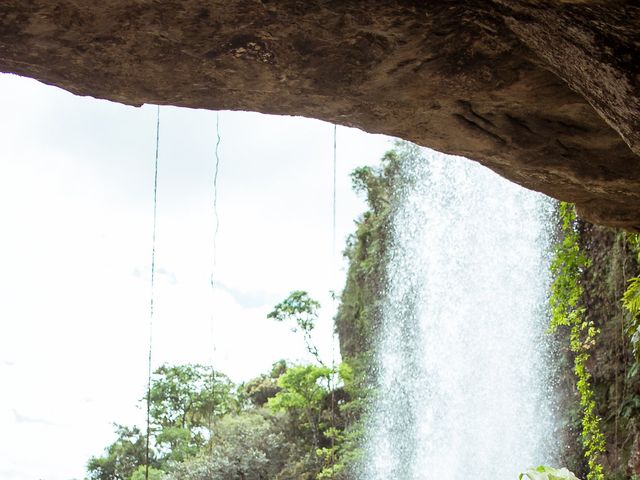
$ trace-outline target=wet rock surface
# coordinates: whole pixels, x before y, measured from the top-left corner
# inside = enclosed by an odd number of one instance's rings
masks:
[[[0,71],[28,76],[76,93],[134,105],[153,103],[199,108],[244,110],[311,117],[403,138],[434,149],[471,158],[519,184],[577,204],[580,214],[596,223],[640,230],[640,8],[631,2],[554,1],[532,2],[503,0],[462,2],[297,0],[110,0],[104,3],[85,0],[8,0],[0,3]]]

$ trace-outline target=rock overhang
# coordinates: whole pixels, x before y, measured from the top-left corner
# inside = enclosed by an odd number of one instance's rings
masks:
[[[197,108],[250,110],[264,113],[302,115],[398,137],[444,152],[472,158],[520,185],[575,203],[583,217],[599,224],[640,230],[640,8],[630,2],[574,1],[529,2],[512,0],[420,2],[416,1],[258,0],[112,0],[103,3],[84,0],[12,0],[0,3],[0,70],[27,76],[77,93],[134,105],[153,103]]]

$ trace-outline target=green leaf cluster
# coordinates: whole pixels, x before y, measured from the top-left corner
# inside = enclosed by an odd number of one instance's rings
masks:
[[[315,448],[320,446],[322,428],[321,421],[324,400],[329,393],[330,384],[333,372],[330,368],[324,366],[308,365],[299,365],[291,368],[278,379],[279,392],[267,402],[268,407],[277,412],[289,412],[295,415],[311,431]]]
[[[267,402],[268,406],[275,411],[295,409],[307,410],[310,409],[320,409],[321,403],[328,392],[329,384],[333,370],[327,367],[312,365],[299,365],[289,368],[278,380],[279,392]]]
[[[637,360],[640,361],[640,277],[634,277],[628,280],[628,286],[622,297],[623,307],[630,313],[630,318],[626,325],[626,334],[629,336],[634,354]],[[627,238],[637,257],[637,261],[640,265],[640,234],[629,234]]]
[[[551,313],[550,328],[552,332],[562,326],[570,328],[570,348],[574,355],[574,371],[577,378],[576,386],[580,397],[580,405],[582,409],[582,439],[589,470],[586,480],[604,480],[603,467],[598,458],[606,451],[605,439],[600,424],[600,419],[597,414],[590,374],[586,366],[590,356],[590,350],[594,345],[599,331],[592,322],[585,320],[585,308],[579,305],[584,292],[580,282],[581,273],[591,264],[580,248],[580,238],[577,226],[577,219],[574,206],[568,203],[561,202],[558,208],[563,239],[556,247],[550,268],[553,276],[550,301]]]
[[[523,480],[525,477],[529,480],[579,480],[572,472],[565,468],[557,469],[546,466],[539,466],[528,470],[519,475],[519,480]]]
[[[584,315],[584,308],[578,305],[583,293],[580,278],[582,271],[589,266],[589,260],[580,248],[579,239],[579,234],[576,227],[576,217],[573,205],[565,202],[560,202],[558,209],[563,237],[561,243],[555,247],[555,252],[550,267],[553,278],[550,301],[551,309],[551,330],[555,331],[559,326],[572,326]]]
[[[268,314],[267,318],[282,322],[292,320],[295,322],[294,331],[300,330],[304,332],[310,331],[314,329],[320,303],[310,297],[306,291],[297,290],[290,293],[287,298],[275,306],[273,311]]]

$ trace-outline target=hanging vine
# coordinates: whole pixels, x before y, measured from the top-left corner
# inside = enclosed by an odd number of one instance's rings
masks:
[[[580,398],[580,405],[582,409],[582,438],[585,456],[589,469],[587,480],[604,480],[603,468],[599,460],[600,456],[605,452],[606,443],[596,411],[596,404],[590,374],[587,370],[586,365],[590,357],[590,350],[594,345],[600,330],[590,321],[585,320],[585,308],[579,304],[584,291],[580,282],[581,273],[590,266],[590,261],[581,249],[579,243],[579,233],[577,229],[575,209],[572,204],[561,202],[559,206],[559,214],[563,239],[556,247],[555,253],[550,267],[553,278],[550,301],[551,311],[550,329],[554,333],[561,325],[570,328],[570,348],[574,355],[574,371],[577,378],[577,388]]]

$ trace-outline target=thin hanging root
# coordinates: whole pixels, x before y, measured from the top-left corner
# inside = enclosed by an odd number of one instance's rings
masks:
[[[215,353],[216,349],[215,344],[213,296],[215,291],[215,272],[217,260],[217,240],[219,229],[218,194],[218,178],[220,161],[219,146],[221,142],[220,129],[220,119],[219,112],[216,112],[216,131],[215,160],[213,180],[213,206],[214,228],[212,251],[212,259],[210,277],[211,299],[211,313],[210,318],[212,345],[211,372],[211,392],[212,398],[211,407],[208,416],[209,431],[211,436],[213,430],[213,422],[215,418]],[[211,452],[212,446],[212,442],[210,437],[209,444],[209,451]]]
[[[337,268],[336,251],[336,225],[337,197],[336,193],[337,163],[337,125],[334,123],[333,134],[333,184],[332,219],[332,253],[334,261],[334,268]],[[335,373],[335,329],[332,327],[332,348],[331,352],[332,356],[331,409],[331,427],[335,432]],[[331,460],[332,466],[335,462],[335,453],[334,449],[335,445],[335,435],[331,435]],[[333,302],[335,306],[335,293],[333,296]]]
[[[155,267],[156,234],[157,216],[157,197],[158,175],[159,142],[160,126],[160,106],[157,106],[156,125],[155,165],[154,170],[153,207],[153,227],[152,244],[151,267],[151,280],[149,330],[148,369],[146,405],[146,434],[145,457],[145,480],[149,479],[150,451],[150,419],[152,363],[152,352],[154,304],[154,289]]]
[[[335,262],[336,250],[336,189],[337,167],[337,126],[338,125],[334,124],[333,135],[333,191],[332,214],[332,245],[334,260]]]

